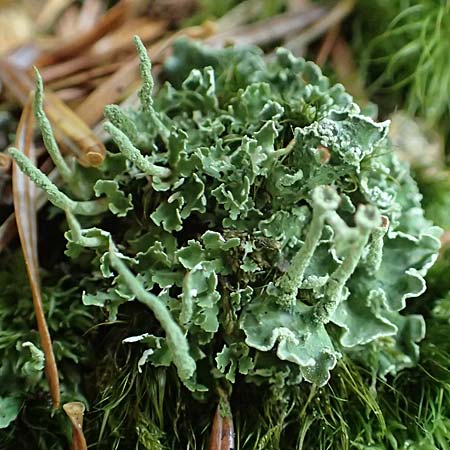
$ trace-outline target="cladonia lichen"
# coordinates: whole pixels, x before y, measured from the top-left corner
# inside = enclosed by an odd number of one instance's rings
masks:
[[[386,139],[388,122],[377,123],[363,115],[341,85],[332,85],[315,65],[280,49],[268,64],[257,48],[211,49],[180,39],[165,66],[166,84],[155,94],[150,62],[144,47],[137,40],[143,84],[139,94],[142,107],[127,109],[111,106],[106,109],[106,130],[112,138],[104,164],[94,170],[62,162],[43,113],[39,77],[35,107],[50,154],[67,182],[77,173],[90,197],[78,202],[71,182],[58,188],[17,150],[9,150],[19,167],[48,194],[49,201],[67,213],[67,254],[75,263],[82,260],[86,271],[83,303],[103,307],[114,322],[121,304],[136,300],[145,304],[153,314],[144,338],[129,336],[126,345],[142,345],[143,356],[138,364],[175,365],[181,379],[190,390],[203,390],[220,376],[232,383],[238,375],[259,383],[276,379],[295,383],[301,378],[318,385],[325,384],[342,353],[378,367],[380,376],[416,362],[419,342],[425,334],[422,317],[405,313],[406,300],[424,292],[424,275],[434,261],[439,247],[439,230],[423,217],[420,194],[406,166],[395,158]],[[94,216],[92,222],[80,216]]]

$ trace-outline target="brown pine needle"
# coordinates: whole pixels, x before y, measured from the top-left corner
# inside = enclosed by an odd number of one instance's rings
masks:
[[[95,79],[103,76],[108,75],[115,71],[122,66],[122,62],[117,62],[105,65],[101,65],[97,67],[90,68],[81,72],[68,76],[59,79],[47,84],[48,87],[54,91],[57,91],[61,89],[65,89],[69,87],[78,87]]]
[[[94,126],[102,119],[104,106],[108,104],[119,103],[124,97],[136,80],[139,80],[139,57],[135,56],[110,76],[106,80],[87,96],[81,104],[76,109],[76,113],[90,126]],[[159,40],[148,47],[148,53],[150,56],[154,67],[159,63],[165,52],[169,49],[171,44],[179,37],[186,36],[193,38],[205,38],[211,34],[211,27],[208,23],[203,26],[193,27],[187,28]]]
[[[214,417],[211,432],[209,443],[208,450],[221,450],[221,443],[223,423],[223,418],[220,412],[220,407],[218,404]]]
[[[234,442],[234,426],[229,403],[227,398],[223,397],[220,404],[217,407],[213,421],[209,443],[208,450],[234,450],[235,447]]]
[[[104,13],[105,3],[100,0],[85,0],[81,7],[78,19],[76,28],[79,33],[85,32],[95,26],[95,25],[100,19],[103,13]]]
[[[313,24],[317,23],[328,11],[318,6],[313,6],[299,11],[284,13],[265,20],[251,24],[229,29],[210,38],[205,41],[207,45],[217,48],[231,43],[235,45],[266,45],[277,40],[293,34],[298,33]]]
[[[49,90],[45,90],[44,101],[44,108],[47,116],[53,127],[57,141],[65,147],[73,154],[77,157],[79,163],[87,167],[100,165],[103,161],[106,154],[106,150],[103,144],[95,135],[87,124],[81,118],[78,114],[73,111],[55,94]],[[29,93],[33,90],[34,86],[32,79],[26,72],[5,59],[0,60],[0,79],[4,84],[7,90],[21,103],[25,105],[28,100]]]
[[[326,34],[323,40],[316,58],[316,64],[322,68],[327,61],[330,54],[338,38],[341,26],[342,24],[338,23],[331,27]]]
[[[307,45],[325,33],[331,28],[337,24],[342,22],[351,12],[356,4],[356,0],[341,0],[321,18],[314,23],[309,27],[300,33],[287,43],[287,47],[295,52]]]
[[[46,30],[50,28],[54,23],[58,17],[65,8],[72,3],[72,0],[50,0],[45,3],[36,20],[37,27],[41,30]]]
[[[13,191],[15,212],[18,231],[26,265],[27,272],[32,292],[33,302],[40,339],[40,343],[45,356],[45,372],[49,385],[54,409],[59,408],[60,396],[58,372],[50,335],[43,310],[40,282],[37,248],[37,232],[36,209],[35,187],[28,177],[22,173],[14,162],[13,167]],[[30,99],[24,109],[18,126],[16,138],[16,147],[33,161],[35,157],[35,149],[33,141],[33,128],[34,122]]]
[[[79,402],[71,402],[63,405],[63,408],[70,420],[72,424],[73,431],[72,444],[72,450],[87,450],[87,444],[84,435],[82,427],[83,427],[83,416],[85,411],[85,407],[83,403]]]
[[[6,248],[11,241],[17,234],[17,230],[15,218],[15,214],[11,213],[7,218],[0,226],[0,253]]]
[[[8,171],[11,165],[11,158],[9,155],[2,153],[0,153],[0,170],[3,171]]]
[[[125,20],[131,5],[131,0],[121,0],[103,15],[94,26],[84,33],[69,41],[58,45],[58,47],[42,54],[34,63],[38,67],[49,65],[59,61],[65,60],[73,57],[84,51],[112,30],[116,28]]]

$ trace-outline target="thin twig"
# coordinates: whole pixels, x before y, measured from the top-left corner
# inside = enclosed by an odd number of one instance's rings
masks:
[[[305,10],[285,13],[266,20],[249,25],[237,27],[216,35],[204,41],[207,45],[215,48],[223,46],[227,44],[242,45],[266,45],[293,33],[297,33],[317,21],[326,14],[326,10],[320,7],[315,6]]]
[[[103,15],[96,25],[84,33],[66,43],[59,44],[57,48],[51,50],[40,55],[34,64],[39,67],[52,64],[56,62],[70,58],[80,53],[88,48],[113,29],[117,28],[125,19],[130,6],[130,0],[121,0]]]
[[[339,34],[340,30],[340,22],[330,28],[326,34],[321,45],[318,53],[316,59],[316,64],[322,67],[326,63],[331,52],[335,44]]]
[[[83,431],[83,416],[85,411],[85,407],[83,403],[79,402],[71,402],[63,405],[63,408],[70,420],[72,424],[73,435],[72,438],[72,450],[87,450],[87,445],[85,437]]]
[[[59,408],[60,396],[58,372],[50,335],[46,321],[42,303],[37,248],[37,231],[35,189],[34,184],[18,169],[17,165],[13,163],[13,187],[14,203],[17,226],[31,288],[34,308],[40,339],[41,346],[45,356],[45,371],[49,385],[54,409]],[[19,124],[16,137],[16,145],[28,158],[35,160],[35,148],[32,140],[33,136],[33,118],[30,101],[25,105]]]
[[[8,171],[11,165],[11,159],[9,155],[2,153],[0,153],[0,170],[5,172]]]
[[[354,8],[356,0],[341,0],[337,5],[322,18],[314,23],[313,25],[286,43],[286,47],[294,52],[294,53],[319,37],[332,27],[343,20]]]

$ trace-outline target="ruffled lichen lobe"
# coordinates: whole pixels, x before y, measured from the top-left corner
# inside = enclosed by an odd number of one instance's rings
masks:
[[[135,341],[147,346],[139,364],[175,365],[184,384],[193,391],[204,391],[211,380],[205,367],[232,383],[238,373],[251,381],[296,383],[303,379],[320,386],[327,383],[339,357],[346,352],[370,365],[376,359],[381,376],[417,362],[418,344],[424,332],[422,317],[403,313],[406,299],[420,295],[425,287],[423,276],[434,261],[439,247],[439,230],[424,218],[418,190],[405,165],[396,159],[386,138],[389,122],[378,123],[363,115],[341,85],[332,85],[316,66],[281,49],[268,64],[256,48],[230,48],[214,50],[183,40],[177,42],[164,70],[168,81],[155,95],[150,63],[145,48],[137,40],[143,83],[140,109],[106,108],[106,129],[114,145],[94,178],[84,178],[98,199],[79,202],[71,199],[70,185],[58,192],[14,150],[10,154],[36,183],[48,192],[50,201],[66,211],[69,225],[67,254],[76,260],[88,252],[94,253],[82,301],[105,308],[113,321],[121,304],[138,299],[149,307],[155,318],[145,335],[136,336]],[[77,217],[95,211],[97,227],[83,226]],[[117,216],[113,234],[102,227],[112,213]]]

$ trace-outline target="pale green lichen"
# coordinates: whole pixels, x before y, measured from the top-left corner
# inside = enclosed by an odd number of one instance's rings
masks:
[[[110,123],[105,123],[105,129],[112,137],[118,146],[120,151],[127,159],[136,164],[137,167],[143,172],[151,176],[162,178],[168,178],[171,174],[170,168],[160,167],[152,163],[144,156],[140,152],[132,143],[127,135],[121,131],[121,130]]]
[[[135,36],[134,41],[140,60],[140,72],[142,83],[141,89],[139,90],[138,95],[141,103],[142,111],[148,115],[154,127],[163,137],[167,138],[170,134],[165,125],[160,119],[153,105],[153,96],[154,82],[152,74],[152,65],[146,49],[139,37]]]
[[[152,65],[147,53],[147,51],[141,40],[136,36],[134,38],[134,43],[137,49],[139,55],[140,63],[140,71],[142,83],[139,93],[139,97],[141,102],[142,108],[144,112],[150,113],[154,111],[153,106],[153,93],[154,83],[152,75]]]
[[[216,385],[211,373],[232,383],[240,373],[250,382],[297,383],[302,379],[320,386],[326,383],[342,353],[366,362],[382,375],[416,363],[418,342],[424,335],[421,317],[403,313],[406,299],[420,295],[425,290],[424,275],[434,261],[439,247],[439,231],[423,217],[418,190],[405,165],[395,159],[386,140],[388,122],[378,123],[362,115],[340,84],[332,86],[316,66],[279,49],[273,61],[266,64],[257,48],[210,49],[179,40],[166,65],[167,84],[152,98],[151,66],[145,48],[137,41],[144,87],[140,90],[141,108],[129,110],[107,107],[105,128],[121,152],[109,154],[89,185],[92,195],[106,195],[96,219],[99,228],[83,227],[76,216],[85,212],[14,151],[12,155],[27,174],[49,193],[50,201],[65,210],[70,229],[66,234],[68,256],[86,261],[85,252],[96,253],[88,262],[82,302],[107,309],[111,321],[115,321],[121,304],[138,299],[155,313],[146,333],[125,340],[143,346],[139,369],[146,363],[163,366],[173,363],[188,389],[202,391]],[[117,216],[112,227],[109,212]]]
[[[324,289],[324,298],[318,301],[314,309],[313,320],[319,323],[328,323],[332,315],[341,301],[343,300],[344,290],[346,283],[353,273],[362,256],[372,231],[381,225],[381,221],[378,209],[370,205],[364,206],[364,205],[357,209],[355,216],[355,221],[359,232],[349,249],[347,254],[340,265],[330,276]]]
[[[116,105],[107,105],[104,109],[104,113],[106,118],[110,122],[118,129],[124,133],[133,144],[135,144],[138,138],[138,131],[136,126],[130,117],[128,117],[124,111],[120,107]]]
[[[43,103],[43,95],[44,97],[42,77],[36,67],[34,68],[36,80],[36,88],[34,94],[34,111],[39,129],[40,129],[45,146],[57,169],[61,177],[67,183],[71,183],[73,176],[73,172],[63,157],[60,151],[52,130],[51,125],[45,113]]]
[[[71,199],[57,188],[57,187],[44,173],[34,166],[32,162],[20,151],[12,146],[8,151],[11,156],[21,169],[34,183],[45,191],[49,199],[54,205],[63,210],[67,210],[77,214],[91,216],[97,215],[107,210],[107,202],[103,199],[88,201],[75,201]]]
[[[339,205],[340,199],[334,189],[326,186],[316,187],[312,193],[312,198],[313,216],[307,232],[304,244],[294,257],[288,270],[279,281],[281,292],[279,301],[280,305],[291,306],[295,305],[298,291],[301,287],[305,271],[312,257],[321,237],[325,220],[329,211],[335,211]]]
[[[118,256],[114,247],[111,242],[109,251],[109,255],[112,265],[124,279],[126,284],[136,296],[138,300],[150,308],[166,333],[166,340],[174,362],[176,366],[181,380],[186,381],[190,379],[194,374],[196,366],[195,362],[189,354],[189,349],[187,341],[182,331],[178,325],[173,319],[169,311],[162,301],[156,296],[146,291]]]

